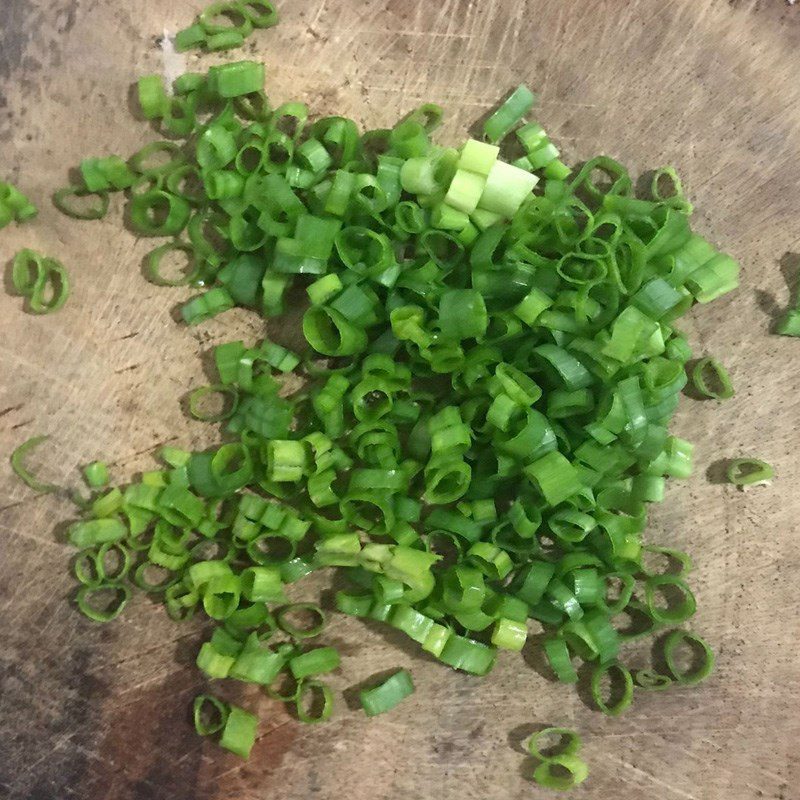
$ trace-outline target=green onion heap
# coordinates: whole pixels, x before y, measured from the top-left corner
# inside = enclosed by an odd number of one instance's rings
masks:
[[[219,382],[192,395],[195,416],[225,423],[226,443],[205,453],[163,448],[164,466],[124,489],[101,490],[69,536],[79,549],[80,608],[93,619],[110,620],[122,610],[133,586],[161,596],[171,618],[184,621],[200,610],[219,623],[196,663],[210,678],[250,682],[297,706],[300,718],[312,723],[329,717],[333,697],[320,677],[340,664],[335,649],[302,644],[322,631],[326,617],[315,604],[288,605],[284,587],[321,568],[342,570],[337,610],[395,626],[445,665],[481,676],[491,670],[501,650],[521,651],[531,618],[545,626],[544,651],[558,681],[577,682],[576,660],[593,663],[592,692],[603,713],[618,714],[631,703],[634,680],[623,661],[626,642],[687,621],[695,612],[688,555],[643,543],[648,504],[662,501],[666,480],[690,475],[693,446],[668,432],[692,351],[674,323],[695,302],[706,303],[737,287],[738,265],[689,229],[690,208],[674,169],[658,170],[648,198],[634,197],[632,178],[621,164],[603,155],[571,172],[540,125],[523,121],[535,99],[519,87],[485,123],[485,141],[467,140],[459,150],[432,144],[443,111],[432,103],[415,110],[391,129],[360,132],[352,120],[334,115],[312,121],[304,103],[289,102],[272,109],[263,91],[264,65],[242,61],[179,77],[170,96],[156,75],[138,84],[143,112],[174,139],[152,143],[127,161],[114,156],[83,161],[84,184],[57,193],[58,206],[80,216],[105,214],[109,191],[128,190],[131,223],[142,236],[172,237],[149,255],[149,276],[155,283],[204,287],[181,311],[186,323],[195,325],[236,305],[251,308],[270,319],[281,315],[293,288],[304,288],[308,303],[301,324],[308,351],[296,354],[276,342],[229,342],[214,349]],[[646,689],[695,682],[710,673],[714,656],[700,638],[681,630],[670,639],[671,676],[641,669],[635,682]],[[195,707],[199,733],[221,733],[223,746],[247,756],[257,731],[253,716],[204,695]],[[414,689],[408,674],[400,673],[361,696],[368,715],[390,709]],[[700,671],[684,671],[673,651],[682,643],[702,647]],[[190,268],[175,280],[161,275],[164,257],[183,254]],[[620,678],[625,691],[612,702],[603,688],[606,676]],[[671,555],[678,571],[653,570],[651,556]],[[98,490],[108,480],[102,465],[92,465],[89,482]],[[302,388],[287,396],[284,377],[301,377]],[[207,411],[210,395],[225,402],[220,414]],[[569,753],[576,783],[586,775]],[[269,641],[278,630],[288,635],[278,646]]]

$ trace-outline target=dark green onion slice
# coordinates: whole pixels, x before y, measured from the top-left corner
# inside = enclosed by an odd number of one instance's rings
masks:
[[[198,695],[193,702],[193,719],[196,732],[202,736],[209,736],[220,732],[225,727],[228,717],[230,708],[228,704],[211,695]],[[210,716],[210,721],[206,719]]]
[[[622,665],[617,662],[610,662],[596,666],[591,677],[591,693],[596,704],[603,713],[610,716],[616,716],[624,712],[631,704],[633,697],[633,679],[630,672]],[[613,682],[614,676],[618,676],[623,682],[619,696],[612,704],[603,697],[603,680],[607,675],[612,681],[611,689],[612,694],[616,691]]]
[[[669,688],[673,684],[673,680],[668,676],[649,669],[636,670],[633,675],[636,685],[644,689],[652,691],[662,691]]]
[[[77,603],[79,610],[87,617],[96,622],[107,622],[116,618],[124,609],[130,597],[130,588],[122,583],[110,581],[89,586],[83,586],[78,590]],[[102,600],[105,594],[107,602],[103,605]]]
[[[686,685],[694,685],[706,679],[713,671],[715,664],[715,656],[709,645],[700,637],[688,631],[676,630],[669,634],[664,643],[664,656],[668,667],[677,682]],[[693,650],[699,651],[699,657],[694,668],[683,669],[678,662],[679,649],[686,646]]]
[[[10,458],[11,467],[16,475],[27,485],[35,491],[41,493],[49,493],[59,490],[58,486],[39,481],[31,471],[26,467],[25,462],[27,455],[35,448],[49,438],[48,434],[32,437],[15,449]]]
[[[304,680],[299,683],[297,695],[295,700],[297,716],[300,721],[309,724],[313,724],[323,722],[329,719],[332,713],[334,704],[332,691],[324,682],[316,680]]]
[[[696,610],[696,602],[693,594],[689,587],[680,577],[673,575],[656,575],[648,577],[645,583],[645,597],[648,610],[653,620],[660,623],[677,624],[684,621],[693,616]],[[668,602],[666,606],[659,604],[656,592],[664,593]],[[672,602],[668,592],[674,592],[680,595],[680,602],[676,604]]]
[[[269,697],[284,702],[296,702],[300,696],[301,688],[301,684],[295,680],[290,671],[286,670],[279,675],[275,683],[267,687],[266,691]]]
[[[276,619],[280,628],[291,636],[300,639],[317,637],[324,629],[326,622],[325,614],[319,606],[313,603],[294,603],[279,609],[276,615]],[[312,620],[307,625],[295,624],[291,621],[291,616],[299,614],[308,613]]]
[[[29,297],[30,309],[36,314],[48,314],[58,310],[65,304],[70,292],[70,281],[67,271],[61,263],[54,259],[47,257],[43,257],[41,262],[42,266],[42,272]]]
[[[108,193],[104,192],[91,192],[81,186],[70,186],[57,190],[52,197],[53,203],[59,211],[72,218],[83,220],[93,220],[103,218],[107,213],[110,201]],[[79,202],[81,198],[87,197],[97,198],[95,204],[91,205]]]
[[[43,278],[43,270],[42,257],[34,251],[26,248],[18,252],[14,257],[12,264],[12,283],[16,292],[24,297],[31,297],[37,285]]]
[[[191,245],[178,241],[174,241],[160,246],[148,254],[146,262],[148,279],[157,285],[172,286],[191,284],[197,276],[198,272],[195,262],[195,250]],[[165,277],[162,273],[162,263],[166,257],[182,252],[187,258],[188,267],[184,273],[175,278]]]

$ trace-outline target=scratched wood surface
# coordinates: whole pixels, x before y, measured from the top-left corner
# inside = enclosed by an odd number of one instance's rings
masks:
[[[585,694],[551,683],[533,647],[521,659],[507,655],[484,681],[441,668],[383,629],[336,617],[326,638],[345,654],[333,688],[344,691],[378,671],[401,666],[412,668],[418,692],[392,714],[370,721],[343,702],[328,725],[304,727],[258,692],[234,690],[227,695],[260,712],[261,736],[247,764],[195,738],[187,721],[187,704],[204,683],[191,665],[203,625],[175,625],[150,601],[138,598],[112,626],[95,627],[71,608],[70,552],[58,534],[73,509],[58,497],[38,497],[13,479],[4,456],[0,461],[0,797],[30,800],[175,800],[341,798],[449,800],[546,797],[526,779],[532,769],[520,743],[537,724],[573,725],[583,733],[592,778],[573,797],[736,800],[800,798],[800,704],[798,643],[800,342],[768,335],[800,271],[800,129],[800,8],[772,2],[499,0],[297,0],[284,3],[281,27],[252,37],[244,52],[265,60],[272,99],[302,98],[319,113],[343,113],[374,127],[386,126],[420,101],[440,101],[450,112],[442,138],[454,142],[507,89],[523,80],[541,93],[540,118],[572,161],[605,151],[640,172],[669,162],[679,168],[697,205],[697,228],[743,262],[743,288],[719,302],[692,312],[685,326],[697,353],[715,353],[729,365],[739,392],[725,405],[683,399],[674,430],[697,443],[697,473],[669,488],[667,502],[653,514],[650,538],[696,554],[697,629],[718,649],[718,671],[699,689],[643,695],[621,719],[606,719],[585,705]],[[215,342],[264,335],[261,321],[237,311],[191,331],[177,325],[169,313],[187,293],[157,288],[142,280],[141,258],[153,244],[137,240],[121,227],[117,200],[106,222],[76,224],[55,212],[46,199],[82,156],[136,150],[153,134],[129,115],[128,86],[142,73],[181,68],[161,53],[156,36],[187,24],[199,4],[188,0],[3,0],[0,4],[0,175],[17,182],[42,205],[37,222],[0,233],[0,263],[24,245],[61,257],[76,284],[66,308],[46,320],[25,315],[19,298],[0,296],[0,454],[39,431],[53,434],[41,470],[53,482],[75,482],[77,466],[107,456],[119,481],[152,465],[152,450],[165,440],[196,447],[213,442],[215,433],[184,417],[179,399],[205,380],[201,358]],[[720,460],[745,454],[766,458],[778,468],[774,486],[744,493],[719,483]],[[204,69],[214,59],[190,55],[185,66]],[[646,664],[647,652],[632,652],[633,664]],[[312,598],[320,587],[311,584],[297,595]]]

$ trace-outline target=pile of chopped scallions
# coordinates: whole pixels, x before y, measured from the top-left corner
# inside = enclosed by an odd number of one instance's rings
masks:
[[[393,625],[447,666],[480,676],[490,672],[500,652],[523,650],[531,618],[545,629],[543,651],[558,681],[576,683],[578,662],[592,664],[591,693],[599,710],[613,716],[629,707],[635,690],[697,683],[711,672],[715,657],[700,636],[678,627],[665,639],[666,670],[626,668],[625,645],[687,622],[696,613],[687,554],[644,543],[648,504],[662,501],[667,478],[687,478],[692,468],[692,445],[668,432],[692,350],[674,324],[695,302],[707,303],[737,287],[738,264],[689,228],[690,207],[674,169],[656,171],[648,198],[634,197],[634,181],[621,164],[602,155],[571,171],[540,125],[527,119],[535,97],[521,86],[485,121],[485,137],[451,149],[431,142],[443,109],[424,104],[389,129],[360,132],[354,121],[337,115],[311,120],[306,104],[290,101],[273,109],[263,91],[264,65],[244,60],[179,77],[169,93],[157,75],[139,80],[141,111],[171,138],[149,144],[126,161],[118,156],[85,159],[81,184],[55,192],[59,209],[80,219],[103,217],[112,191],[128,192],[130,222],[140,236],[165,237],[147,260],[150,281],[202,288],[181,310],[191,326],[238,305],[272,319],[283,313],[291,287],[305,289],[304,353],[266,339],[254,345],[235,340],[214,348],[218,382],[194,391],[190,405],[194,417],[223,424],[224,444],[200,453],[164,446],[161,467],[124,488],[110,488],[106,466],[96,461],[84,473],[93,495],[68,537],[78,549],[79,608],[91,619],[106,622],[121,614],[134,588],[161,598],[170,617],[183,622],[199,611],[218,623],[197,654],[197,665],[210,679],[252,682],[295,708],[299,719],[313,724],[329,718],[335,700],[323,677],[341,663],[336,648],[309,644],[325,630],[326,613],[315,603],[290,603],[284,589],[316,570],[338,569],[337,611]],[[246,758],[258,734],[256,716],[207,694],[194,701],[195,728]],[[569,738],[562,754],[542,756],[534,739],[530,751],[542,760],[536,780],[566,790],[587,777],[576,734],[557,729]],[[368,716],[389,711],[415,690],[410,675],[403,669],[360,695]],[[726,368],[710,357],[695,365],[692,381],[703,396],[722,400],[734,393]],[[744,459],[731,467],[730,480],[742,484],[771,478],[769,465]],[[18,260],[19,285],[32,289],[47,261],[27,250]],[[51,491],[24,467],[20,450],[14,463],[30,486]],[[678,569],[653,570],[651,556],[667,556]],[[177,278],[163,268],[177,256],[188,266]],[[286,375],[302,377],[302,388],[286,397]],[[694,666],[686,670],[680,648],[695,650]],[[216,36],[200,19],[194,33]]]

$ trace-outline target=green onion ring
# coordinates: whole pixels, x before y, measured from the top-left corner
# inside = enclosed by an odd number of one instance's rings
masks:
[[[324,682],[316,680],[305,680],[300,682],[295,701],[298,719],[303,723],[312,724],[323,722],[330,718],[333,710],[333,695],[331,690]],[[306,704],[309,698],[313,698],[314,692],[319,692],[322,700],[322,707],[317,715],[313,715],[306,710]]]
[[[308,638],[312,638],[319,635],[325,627],[326,621],[325,614],[319,606],[313,603],[307,602],[301,602],[292,604],[282,607],[276,614],[276,620],[280,628],[294,638],[299,639]],[[299,611],[309,611],[318,618],[317,623],[304,628],[297,626],[286,620],[289,615]]]
[[[578,733],[570,729],[558,727],[547,727],[533,734],[527,743],[527,747],[531,755],[543,761],[551,760],[552,758],[564,755],[576,755],[582,744],[581,739]],[[556,736],[567,739],[558,753],[551,755],[544,755],[542,752],[542,746],[541,742],[548,737]]]
[[[661,623],[676,624],[684,621],[693,616],[696,610],[696,600],[690,588],[680,577],[673,575],[657,575],[648,577],[645,583],[645,597],[648,610],[654,620]],[[661,608],[656,601],[656,591],[661,587],[674,587],[680,591],[683,596],[683,600],[680,605],[675,608]]]
[[[678,683],[686,685],[694,685],[706,679],[713,671],[715,664],[715,656],[709,645],[700,637],[688,631],[676,630],[669,634],[664,643],[664,655],[667,665]],[[698,668],[691,673],[682,670],[677,666],[676,651],[683,644],[696,645],[702,652],[702,660]]]
[[[43,257],[41,261],[42,270],[29,297],[30,307],[33,312],[39,314],[47,314],[57,311],[65,304],[70,292],[70,283],[68,274],[62,264],[56,260],[48,257]],[[53,284],[52,295],[50,299],[45,299],[45,292],[49,284]]]
[[[694,387],[704,397],[717,400],[728,399],[734,396],[734,388],[728,371],[719,361],[712,357],[706,357],[699,360],[692,370],[691,376]]]
[[[617,662],[609,662],[597,666],[592,673],[591,680],[591,694],[598,708],[605,714],[609,716],[617,716],[629,707],[633,698],[633,679],[629,670]],[[615,670],[623,679],[623,692],[618,701],[613,705],[608,705],[601,695],[601,682],[604,676]]]
[[[109,194],[105,192],[90,192],[81,186],[68,186],[56,191],[52,196],[53,203],[61,212],[70,217],[82,220],[94,220],[103,218],[107,213],[110,202]],[[97,202],[95,206],[82,209],[71,202],[70,198],[88,197],[93,196],[97,198]]]
[[[230,706],[226,703],[211,695],[198,695],[193,702],[193,719],[196,732],[202,736],[207,736],[215,734],[219,732],[224,728],[228,718]],[[203,721],[203,715],[206,707],[210,707],[217,716],[216,720],[208,723]]]
[[[195,250],[193,246],[187,243],[179,241],[173,241],[160,246],[151,251],[146,258],[146,271],[148,280],[157,285],[166,286],[179,286],[193,283],[198,275]],[[161,262],[166,255],[175,252],[183,252],[189,256],[190,269],[184,274],[173,280],[161,276]]]
[[[575,755],[562,755],[547,760],[538,766],[534,772],[533,777],[536,782],[545,788],[561,791],[568,791],[581,783],[587,778],[589,770],[585,762]],[[552,773],[552,768],[557,766],[568,772],[569,776],[559,776]]]
[[[13,259],[12,268],[12,283],[16,292],[25,297],[30,297],[36,287],[43,279],[44,270],[41,256],[34,251],[26,248],[18,252]]]
[[[236,411],[239,399],[238,390],[234,387],[216,384],[200,387],[192,391],[189,397],[189,409],[192,416],[196,419],[205,422],[219,422],[230,418]],[[226,396],[231,400],[227,407],[217,414],[203,414],[201,410],[203,399],[214,394]]]
[[[78,590],[77,603],[80,611],[88,618],[96,622],[107,622],[113,620],[122,612],[130,598],[130,588],[123,583],[115,582],[109,582],[88,586],[83,586]],[[92,605],[93,594],[113,590],[117,595],[115,605],[110,606],[107,610],[99,610]]]
[[[668,676],[648,669],[637,670],[634,674],[634,679],[637,685],[643,689],[653,691],[662,691],[667,689],[673,684],[673,680]]]
[[[741,487],[742,486],[765,483],[769,482],[775,475],[774,468],[766,462],[759,459],[751,458],[739,458],[731,461],[727,469],[726,474],[729,482]]]
[[[266,690],[269,697],[284,702],[296,702],[300,694],[300,683],[296,681],[289,671],[287,670],[280,674],[288,679],[290,687],[294,688],[290,691],[283,693],[272,685],[268,686]]]
[[[48,439],[50,435],[39,435],[29,439],[14,450],[10,458],[11,467],[15,474],[27,485],[36,492],[43,493],[50,493],[60,490],[58,486],[41,482],[35,477],[25,465],[24,461],[29,452]]]
[[[172,571],[150,561],[145,561],[138,566],[134,572],[133,583],[139,588],[148,593],[161,593],[180,580],[180,575]],[[167,576],[159,582],[153,583],[146,579],[146,571],[151,568],[156,568],[162,570],[167,573]]]

